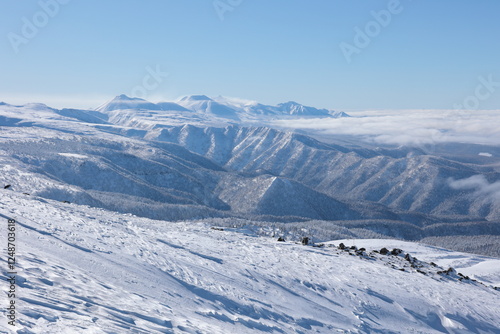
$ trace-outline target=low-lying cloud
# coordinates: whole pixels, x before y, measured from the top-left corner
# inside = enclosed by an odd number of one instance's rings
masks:
[[[277,120],[273,122],[275,126],[286,128],[307,130],[328,135],[349,135],[360,136],[369,141],[383,144],[406,145],[422,145],[454,142],[493,145],[500,145],[500,129],[498,125],[499,111],[473,111],[466,113],[455,110],[450,111],[442,110],[418,110],[414,111],[377,111],[355,112],[349,113],[354,117],[333,119],[310,119]]]
[[[451,179],[448,180],[449,185],[452,189],[459,190],[475,190],[476,195],[483,195],[489,197],[494,201],[500,201],[500,181],[490,183],[484,175],[474,175],[474,176],[464,179],[457,180]]]

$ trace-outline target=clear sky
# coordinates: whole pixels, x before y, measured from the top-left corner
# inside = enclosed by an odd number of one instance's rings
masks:
[[[271,104],[292,100],[308,105],[340,110],[373,109],[449,109],[465,101],[472,108],[500,110],[500,0],[419,0],[382,1],[310,0],[59,0],[23,1],[0,0],[0,100],[10,103],[43,102],[55,107],[95,107],[118,94],[139,95],[153,101],[174,99],[182,95],[199,94],[245,98]]]

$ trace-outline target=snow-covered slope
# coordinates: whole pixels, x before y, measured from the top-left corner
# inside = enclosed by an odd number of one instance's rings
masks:
[[[347,113],[331,111],[326,109],[318,109],[313,107],[305,106],[293,101],[288,101],[290,102],[282,103],[278,104],[276,108],[274,108],[276,114],[285,114],[299,116],[314,116],[318,117],[325,116],[344,117],[348,117]]]
[[[500,258],[495,258],[448,250],[444,248],[398,240],[376,239],[346,239],[334,241],[338,244],[342,242],[349,245],[354,245],[359,248],[364,247],[368,249],[380,249],[384,247],[391,249],[397,248],[402,249],[410,253],[415,257],[426,262],[433,262],[443,267],[456,269],[456,271],[487,284],[495,286],[500,286]]]
[[[314,219],[335,220],[340,220],[357,219],[361,218],[361,214],[358,212],[349,208],[349,206],[324,194],[316,192],[296,182],[289,180],[271,176],[259,176],[261,177],[241,179],[230,178],[219,182],[216,192],[220,192],[219,196],[224,202],[229,204],[236,212],[250,212],[254,214],[305,217]]]
[[[230,120],[239,121],[238,111],[237,110],[226,105],[221,104],[204,95],[195,95],[191,96],[187,96],[180,99],[178,103],[186,108],[194,111],[201,114]]]
[[[488,284],[463,277],[439,262],[454,254],[445,250],[406,243],[402,245],[405,252],[398,255],[375,253],[383,245],[391,248],[391,241],[366,241],[366,250],[341,250],[330,245],[320,247],[304,246],[293,241],[277,242],[275,238],[257,236],[255,231],[247,229],[213,229],[210,223],[154,221],[73,204],[67,204],[1,190],[0,219],[15,219],[17,223],[17,333],[308,333],[497,333],[500,326],[499,292]],[[479,279],[484,271],[481,265],[487,267],[490,274],[499,277],[498,260],[460,254],[462,259],[469,259],[468,275]],[[5,322],[6,311],[3,307],[0,331],[8,333],[12,330]],[[419,260],[404,257],[406,252],[416,251]],[[436,265],[420,261],[426,258],[435,260]],[[0,243],[5,244],[6,234],[2,232]],[[2,252],[0,261],[5,264],[6,258]]]
[[[116,97],[110,101],[96,108],[96,111],[103,112],[107,112],[117,110],[137,109],[154,110],[161,110],[161,107],[155,104],[140,98],[132,98],[123,94]]]

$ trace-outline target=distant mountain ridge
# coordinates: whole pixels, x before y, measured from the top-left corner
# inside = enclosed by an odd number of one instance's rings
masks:
[[[254,102],[248,102],[244,104],[235,103],[229,98],[220,97],[213,99],[205,95],[193,95],[183,97],[174,102],[160,102],[156,104],[140,98],[132,98],[123,94],[116,97],[95,109],[96,111],[105,113],[120,110],[138,110],[195,112],[195,113],[212,115],[216,117],[239,121],[241,116],[250,115],[281,116],[328,117],[337,118],[350,116],[343,112],[317,108],[303,105],[293,101],[278,104],[277,106],[266,105]]]

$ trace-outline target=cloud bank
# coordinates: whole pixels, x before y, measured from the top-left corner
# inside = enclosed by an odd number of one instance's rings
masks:
[[[475,175],[465,179],[455,180],[450,178],[448,182],[451,188],[457,190],[475,190],[476,195],[483,195],[489,197],[493,201],[500,201],[500,181],[489,183],[484,175]]]
[[[474,111],[466,112],[455,110],[418,110],[406,111],[378,111],[350,112],[351,118],[325,119],[310,119],[276,120],[273,125],[285,128],[308,130],[330,135],[336,134],[361,136],[366,140],[383,144],[408,145],[422,145],[454,142],[491,145],[500,146],[499,110]]]

